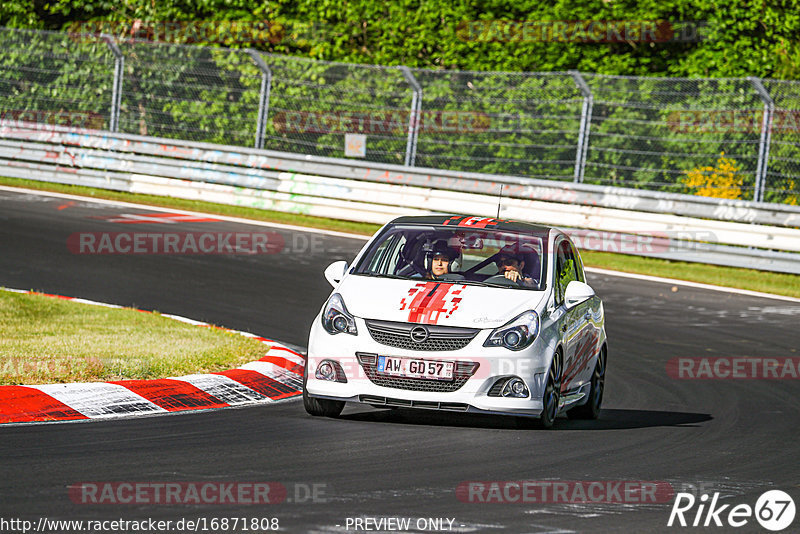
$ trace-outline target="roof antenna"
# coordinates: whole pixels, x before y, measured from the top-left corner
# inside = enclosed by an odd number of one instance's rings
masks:
[[[498,198],[497,219],[499,219],[501,204],[502,196],[504,185],[505,184],[501,184],[499,196]]]

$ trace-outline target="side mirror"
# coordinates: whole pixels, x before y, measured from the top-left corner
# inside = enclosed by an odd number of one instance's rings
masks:
[[[336,287],[342,279],[347,271],[348,265],[346,261],[336,261],[327,267],[324,272],[324,275],[328,282],[334,287]]]
[[[567,309],[569,309],[592,298],[595,294],[594,290],[588,285],[582,282],[576,281],[571,281],[568,285],[565,292],[565,305]]]

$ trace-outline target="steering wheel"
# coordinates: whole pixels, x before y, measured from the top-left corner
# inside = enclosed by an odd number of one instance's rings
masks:
[[[523,278],[521,276],[516,282],[500,274],[498,274],[490,277],[483,281],[487,283],[512,287],[517,287],[522,286],[522,282]]]

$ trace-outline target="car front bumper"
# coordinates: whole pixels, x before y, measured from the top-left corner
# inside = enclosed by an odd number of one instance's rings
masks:
[[[363,320],[356,318],[358,335],[341,334],[331,335],[324,330],[317,317],[310,332],[306,392],[313,397],[368,404],[374,406],[401,407],[539,417],[542,410],[542,399],[547,371],[550,365],[553,351],[544,340],[538,339],[528,348],[516,352],[500,347],[482,347],[491,329],[481,330],[467,346],[458,350],[436,352],[401,349],[377,343],[370,335]],[[376,383],[359,359],[356,354],[367,354],[442,361],[469,362],[478,364],[477,368],[456,391],[428,391],[386,386]],[[525,382],[529,393],[526,398],[494,396],[489,394],[496,381],[517,376]],[[318,366],[324,359],[339,363],[347,382],[340,382],[319,379],[314,376]],[[435,389],[442,385],[439,381],[419,380]]]

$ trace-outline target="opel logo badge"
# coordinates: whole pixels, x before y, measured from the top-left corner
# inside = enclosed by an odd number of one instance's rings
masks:
[[[412,340],[417,343],[422,343],[428,339],[429,334],[428,329],[422,326],[417,326],[410,331],[410,335]]]

